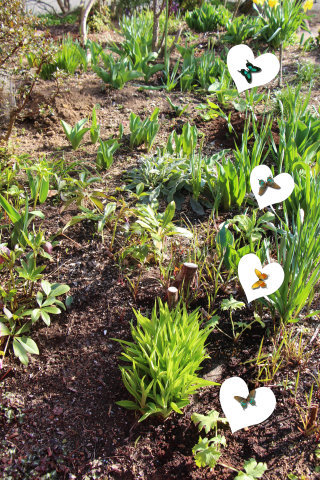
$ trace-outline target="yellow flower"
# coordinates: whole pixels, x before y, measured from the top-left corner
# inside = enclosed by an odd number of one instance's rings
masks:
[[[271,8],[273,8],[277,6],[279,2],[277,1],[279,0],[269,0],[269,1],[268,3]]]
[[[305,13],[307,10],[311,10],[313,6],[313,0],[305,0],[307,1],[303,4],[303,9]]]
[[[265,0],[253,0],[254,3],[258,5],[262,5],[261,6],[263,5]],[[306,0],[309,1],[311,0]]]

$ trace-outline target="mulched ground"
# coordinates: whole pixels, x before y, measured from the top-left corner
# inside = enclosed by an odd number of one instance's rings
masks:
[[[53,320],[50,327],[39,324],[33,336],[40,348],[40,355],[31,357],[29,367],[23,367],[11,354],[0,373],[0,421],[1,431],[0,470],[3,480],[37,478],[86,479],[146,479],[150,480],[175,479],[233,479],[236,473],[218,464],[214,472],[196,467],[191,450],[198,441],[199,433],[190,418],[193,412],[204,413],[216,408],[223,416],[219,401],[219,387],[204,388],[192,398],[183,415],[173,413],[166,421],[152,417],[139,424],[134,413],[117,406],[114,402],[130,397],[123,384],[118,366],[121,347],[112,338],[131,339],[129,322],[133,319],[132,307],[148,315],[157,296],[165,298],[165,288],[161,285],[159,271],[154,267],[148,268],[143,274],[137,296],[133,297],[127,282],[110,253],[108,235],[104,245],[91,224],[87,222],[70,228],[54,250],[54,262],[47,266],[48,280],[70,284],[73,302],[66,312]],[[101,137],[105,139],[117,134],[119,123],[123,122],[125,135],[129,134],[129,116],[131,111],[140,115],[149,115],[156,107],[160,108],[161,127],[155,145],[164,144],[170,132],[189,119],[206,133],[205,154],[211,154],[220,149],[233,147],[234,141],[223,119],[218,118],[206,123],[199,118],[195,105],[204,101],[198,94],[173,92],[170,96],[173,101],[190,104],[188,115],[181,119],[172,118],[164,91],[140,91],[130,84],[120,91],[102,87],[100,80],[92,72],[67,79],[61,94],[53,99],[47,113],[40,112],[38,105],[44,103],[54,88],[53,82],[41,82],[34,93],[29,111],[19,124],[12,140],[16,153],[28,152],[33,158],[53,154],[58,158],[64,155],[67,162],[81,159],[88,168],[94,167],[96,147],[86,142],[77,152],[71,150],[59,121],[63,119],[72,124],[90,114],[94,104],[99,103],[98,119],[102,126]],[[307,351],[312,351],[310,358],[302,362],[284,364],[270,385],[277,399],[277,406],[270,418],[261,424],[232,434],[228,428],[223,429],[228,443],[219,462],[241,470],[244,461],[252,457],[267,463],[268,469],[263,478],[271,480],[286,479],[288,473],[294,473],[300,480],[320,478],[314,471],[316,464],[315,449],[319,440],[316,435],[304,436],[297,405],[306,406],[305,396],[314,383],[313,403],[320,403],[319,381],[315,383],[320,363],[320,334],[314,335],[319,321],[316,317],[300,324]],[[255,363],[243,363],[256,357],[261,340],[265,334],[264,351],[272,351],[271,339],[266,333],[273,333],[273,323],[266,317],[267,331],[255,327],[235,343],[216,330],[208,339],[209,360],[203,363],[202,375],[219,383],[230,376],[241,376],[252,388],[257,374]],[[115,155],[116,162],[103,178],[107,193],[112,194],[123,182],[123,171],[137,164],[137,160],[146,152],[141,148],[132,153],[125,144]],[[49,236],[59,230],[77,211],[72,205],[64,213],[53,199],[39,208],[45,213],[44,228]],[[216,302],[217,310],[222,300],[232,294],[239,300],[245,300],[237,282],[220,290]],[[285,66],[289,74],[295,59],[302,55],[295,46],[286,51]],[[253,309],[247,308],[234,313],[235,320],[253,317]],[[229,319],[225,312],[217,311],[221,318],[220,328],[230,333]],[[232,119],[240,134],[245,118],[236,112]],[[297,399],[291,394],[298,371],[300,375]],[[199,295],[194,305],[206,308],[205,296]],[[313,104],[318,104],[319,91],[314,89]],[[216,219],[217,225],[226,219],[225,215]],[[195,222],[194,213],[185,211]],[[318,298],[311,307],[319,308]],[[51,478],[43,476],[53,471]],[[229,212],[231,218],[236,212]]]

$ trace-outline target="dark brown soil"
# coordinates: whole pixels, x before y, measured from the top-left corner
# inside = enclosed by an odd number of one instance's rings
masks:
[[[130,321],[134,318],[132,307],[149,315],[157,296],[165,298],[165,288],[161,283],[158,268],[150,267],[143,274],[136,297],[132,295],[127,281],[117,265],[109,249],[110,235],[103,244],[88,221],[71,228],[59,240],[53,254],[54,261],[46,269],[48,280],[69,284],[73,302],[66,312],[53,319],[51,327],[39,326],[32,336],[40,347],[40,356],[31,356],[29,367],[24,367],[11,354],[0,372],[0,422],[4,453],[0,453],[0,470],[3,480],[55,478],[84,480],[97,479],[199,480],[204,479],[232,480],[236,473],[220,465],[213,470],[196,468],[191,449],[198,441],[199,433],[190,418],[193,412],[204,413],[216,408],[223,416],[219,400],[219,387],[205,388],[192,398],[183,415],[174,413],[165,421],[152,417],[139,424],[135,414],[116,405],[116,401],[130,398],[123,384],[118,366],[121,347],[111,338],[130,339]],[[105,139],[117,134],[119,123],[123,123],[125,136],[129,133],[129,116],[131,111],[142,116],[148,115],[159,106],[161,126],[155,146],[164,145],[170,132],[188,120],[206,134],[204,152],[209,155],[220,149],[234,147],[235,137],[230,135],[225,121],[220,117],[206,123],[201,120],[195,106],[205,100],[198,95],[173,92],[169,95],[175,103],[181,102],[190,104],[188,114],[180,119],[172,118],[164,91],[140,91],[132,84],[119,91],[102,87],[100,80],[91,72],[66,79],[63,90],[51,102],[50,110],[44,106],[56,89],[52,82],[41,82],[33,94],[28,112],[17,125],[11,144],[16,154],[27,153],[34,159],[44,155],[65,156],[68,163],[77,160],[93,170],[97,146],[86,143],[76,151],[71,150],[60,123],[60,118],[72,124],[90,114],[94,105],[99,103],[98,118],[102,126],[101,137]],[[242,470],[244,461],[253,457],[259,462],[267,462],[268,469],[263,478],[274,480],[286,479],[289,473],[294,473],[300,480],[320,478],[315,472],[317,461],[315,451],[320,435],[304,436],[297,406],[306,407],[306,396],[314,382],[313,403],[320,403],[320,391],[314,380],[320,365],[320,339],[318,333],[307,348],[314,351],[306,363],[284,365],[269,384],[277,397],[277,406],[271,417],[262,424],[231,434],[229,428],[223,429],[228,443],[219,462]],[[217,330],[209,337],[208,352],[211,358],[203,364],[202,375],[219,383],[232,376],[240,376],[252,387],[256,387],[257,365],[245,362],[256,357],[261,340],[265,336],[264,351],[272,352],[271,335],[273,328],[270,318],[264,318],[268,331],[255,327],[235,343]],[[128,167],[137,165],[137,159],[146,152],[141,148],[131,152],[125,144],[115,155],[115,163],[103,177],[103,186],[110,195],[124,182],[122,174]],[[57,232],[77,212],[73,205],[62,213],[56,199],[40,207],[46,216],[42,226],[49,236]],[[218,309],[221,301],[232,293],[240,300],[245,300],[236,284],[222,288],[216,302],[217,313],[221,316],[220,329],[230,333],[230,323],[227,315]],[[301,324],[306,342],[310,342],[318,324],[318,317]],[[240,137],[244,122],[242,114],[234,113],[231,121]],[[285,53],[285,66],[292,67],[292,59],[302,54],[291,46]],[[236,319],[253,317],[253,309],[248,307],[235,314]],[[292,391],[298,371],[300,376],[297,398],[283,385],[286,381]],[[200,306],[206,308],[205,295],[200,294],[192,307]],[[9,408],[14,417],[9,421],[5,414]],[[43,477],[47,473],[55,471],[57,476]],[[319,98],[319,91],[315,90],[313,100]],[[195,222],[194,213],[185,211]],[[216,218],[217,225],[226,218]],[[320,308],[316,301],[311,307]],[[20,413],[25,415],[20,424]]]

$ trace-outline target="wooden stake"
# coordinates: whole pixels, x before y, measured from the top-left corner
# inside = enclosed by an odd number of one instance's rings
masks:
[[[176,287],[172,286],[170,287],[169,287],[167,291],[168,305],[170,310],[174,308],[177,305],[178,301],[178,290]]]
[[[187,262],[183,264],[181,269],[177,275],[173,285],[180,291],[183,288],[185,294],[187,292],[191,285],[194,279],[197,272],[198,266],[197,264]]]

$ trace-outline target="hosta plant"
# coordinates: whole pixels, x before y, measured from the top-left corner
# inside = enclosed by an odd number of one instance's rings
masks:
[[[184,407],[189,404],[189,396],[202,387],[217,384],[198,377],[197,373],[203,360],[208,357],[205,348],[205,343],[213,327],[207,325],[202,329],[198,310],[188,313],[185,306],[179,305],[170,311],[168,305],[162,303],[159,298],[158,306],[155,304],[150,318],[143,316],[140,311],[134,311],[136,318],[137,326],[131,325],[132,342],[116,339],[123,347],[122,357],[128,365],[120,366],[122,378],[126,388],[134,400],[124,400],[116,403],[126,408],[140,411],[142,415],[139,421],[143,421],[150,415],[157,414],[165,418],[173,411],[181,414]]]

